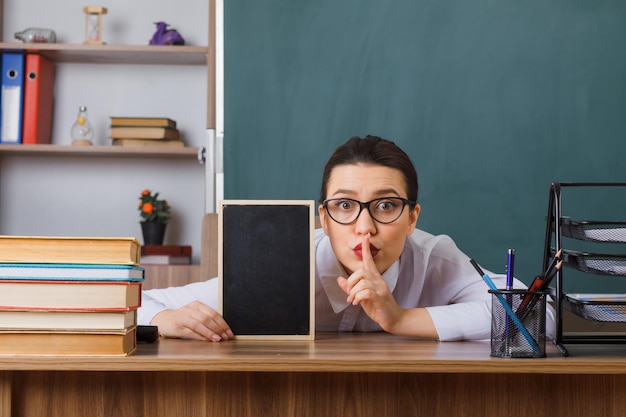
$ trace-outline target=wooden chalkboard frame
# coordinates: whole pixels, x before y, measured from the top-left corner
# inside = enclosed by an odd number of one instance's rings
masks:
[[[223,200],[218,203],[218,254],[219,310],[229,324],[238,339],[315,340],[315,251],[314,242],[315,204],[314,200]],[[283,275],[280,271],[290,271]]]

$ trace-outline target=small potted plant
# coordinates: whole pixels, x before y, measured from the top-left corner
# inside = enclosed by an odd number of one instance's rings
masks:
[[[159,199],[159,192],[152,193],[149,189],[145,189],[140,194],[138,209],[140,212],[142,232],[145,245],[152,244],[161,245],[163,244],[166,227],[171,217],[170,208],[167,201],[163,199]]]

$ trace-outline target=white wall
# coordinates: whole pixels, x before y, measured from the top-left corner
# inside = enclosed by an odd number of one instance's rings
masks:
[[[77,157],[48,155],[44,157],[18,156],[0,158],[0,233],[27,235],[134,236],[141,240],[137,203],[140,192],[146,188],[159,191],[173,208],[173,218],[166,235],[166,243],[194,245],[194,261],[199,263],[201,218],[204,212],[204,166],[193,160],[152,159],[117,157]],[[110,115],[166,116],[177,120],[182,137],[189,146],[203,147],[205,142],[207,82],[205,66],[88,64],[57,64],[53,144],[71,144],[70,129],[80,105],[86,105],[95,130],[94,145],[109,145],[111,140],[107,137]],[[103,40],[108,44],[147,45],[155,29],[153,22],[162,20],[179,30],[189,45],[207,46],[208,40],[208,0],[187,0],[182,3],[142,0],[114,0],[92,4],[107,7],[108,13],[103,16]],[[14,33],[29,27],[41,27],[55,30],[58,42],[76,44],[83,43],[85,19],[83,8],[87,3],[77,0],[50,2],[46,0],[4,0],[3,37],[4,42],[15,42]]]

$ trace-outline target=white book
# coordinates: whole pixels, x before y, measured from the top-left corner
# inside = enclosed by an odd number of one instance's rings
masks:
[[[141,256],[141,264],[146,265],[152,264],[155,265],[180,265],[191,264],[191,257],[186,255],[171,255],[164,254],[160,255],[145,255]]]
[[[5,310],[0,312],[0,330],[30,330],[49,331],[53,330],[60,331],[74,330],[91,331],[119,331],[136,326],[137,314],[136,310],[125,311],[121,312],[81,311],[72,312],[64,311],[31,311]]]

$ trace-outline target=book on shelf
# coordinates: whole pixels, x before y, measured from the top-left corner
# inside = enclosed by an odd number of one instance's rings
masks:
[[[23,355],[110,355],[125,356],[136,352],[136,327],[124,331],[114,332],[64,332],[42,331],[0,331],[0,354]]]
[[[0,263],[0,279],[27,280],[91,280],[114,281],[126,280],[129,281],[143,281],[145,277],[145,269],[137,265],[113,264],[74,264],[52,263]]]
[[[155,146],[180,147],[184,147],[185,145],[183,141],[179,140],[171,140],[137,139],[123,138],[117,139],[114,138],[112,141],[112,146],[126,146],[133,147],[131,146],[140,147]]]
[[[131,281],[72,281],[16,280],[0,280],[0,310],[58,310],[67,311],[78,310],[101,311],[122,311],[136,309],[141,305],[141,282]]]
[[[131,126],[146,127],[152,126],[157,127],[165,127],[176,128],[178,123],[174,120],[166,117],[133,117],[111,116],[110,119],[110,123],[111,127],[127,127]]]
[[[141,265],[186,265],[191,264],[191,256],[185,255],[172,255],[163,254],[159,255],[146,255],[141,257]]]
[[[150,127],[134,126],[120,127],[112,126],[110,129],[109,136],[114,139],[142,139],[165,140],[179,140],[179,132],[176,128],[162,127]]]
[[[141,256],[152,255],[181,255],[192,256],[192,245],[143,245],[141,248]]]
[[[122,331],[136,326],[137,322],[137,309],[132,310],[107,312],[109,311],[57,311],[35,310],[0,310],[0,330],[28,330],[51,331],[96,331],[101,332]]]
[[[16,236],[0,235],[0,262],[6,263],[10,262],[21,263],[62,263],[85,264],[139,264],[140,252],[140,243],[136,238],[114,237],[54,237],[32,236]]]

